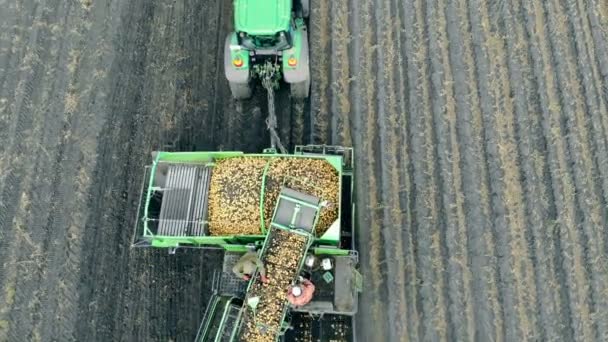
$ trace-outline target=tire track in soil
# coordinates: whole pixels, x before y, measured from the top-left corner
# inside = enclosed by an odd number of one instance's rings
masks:
[[[446,302],[446,289],[442,273],[445,269],[441,248],[441,234],[437,227],[439,215],[437,191],[437,171],[434,164],[435,157],[433,124],[431,114],[431,86],[429,82],[430,68],[425,62],[429,55],[427,44],[428,27],[425,21],[425,1],[407,1],[404,6],[407,17],[403,20],[407,24],[405,29],[406,55],[408,62],[408,82],[410,106],[409,113],[410,132],[412,149],[411,154],[413,177],[413,209],[411,230],[414,238],[416,253],[415,257],[417,277],[419,283],[417,303],[419,314],[421,318],[420,335],[422,339],[437,340],[444,340],[448,338]]]
[[[5,2],[0,2],[3,10],[2,19],[0,22],[0,89],[4,89],[4,84],[10,73],[8,66],[13,55],[14,43],[15,41],[19,41],[18,30],[19,24],[18,24],[21,19],[19,8],[19,4],[13,1],[9,3]]]
[[[290,98],[290,87],[288,84],[284,84],[275,94],[275,103],[278,125],[278,132],[282,143],[288,151],[293,151],[291,140],[292,103],[294,100]]]
[[[116,38],[128,54],[117,56],[110,69],[110,81],[112,85],[121,85],[110,89],[108,100],[110,116],[100,136],[125,148],[117,150],[114,146],[102,145],[97,149],[99,169],[94,173],[95,183],[100,185],[92,190],[91,213],[85,226],[87,244],[96,245],[96,249],[86,255],[85,265],[94,265],[81,275],[82,283],[92,282],[97,286],[82,289],[80,309],[84,318],[78,326],[78,340],[114,340],[125,323],[119,314],[130,304],[126,300],[130,284],[139,290],[135,302],[142,301],[144,305],[149,305],[149,291],[154,287],[153,282],[128,284],[128,277],[132,269],[126,257],[132,254],[128,249],[132,231],[128,218],[133,216],[127,207],[136,198],[140,183],[133,177],[140,177],[141,166],[149,157],[148,150],[157,136],[149,132],[145,135],[142,123],[162,126],[162,118],[174,114],[171,89],[176,86],[170,78],[159,75],[155,78],[146,80],[145,60],[153,68],[164,70],[170,75],[175,59],[165,64],[143,47],[148,43],[163,57],[163,49],[155,45],[155,39],[163,39],[152,35],[152,25],[157,24],[156,28],[164,33],[169,30],[151,18],[157,8],[150,5],[132,3],[124,9],[126,13],[134,13],[120,18],[129,26]],[[143,257],[136,256],[134,263],[150,262],[143,251],[137,250],[132,253],[143,253]],[[173,59],[179,53],[174,45],[167,44]],[[157,95],[145,93],[151,89],[158,91]],[[169,8],[163,8],[169,16],[174,12]],[[151,107],[146,107],[148,95],[152,103]],[[154,106],[163,101],[169,102],[164,106]],[[125,166],[114,161],[125,160]],[[153,318],[157,312],[149,312]]]
[[[290,140],[291,140],[293,146],[297,145],[301,145],[305,143],[304,139],[305,125],[305,107],[307,101],[301,100],[292,100],[292,120]],[[308,104],[310,101],[308,99]]]
[[[26,47],[29,41],[31,34],[38,27],[34,27],[33,22],[39,16],[38,9],[39,3],[31,4],[34,8],[23,9],[24,3],[15,3],[14,13],[9,12],[10,7],[3,7],[3,18],[14,18],[15,22],[8,37],[11,41],[7,52],[8,56],[4,62],[3,70],[0,80],[0,98],[5,99],[5,105],[9,108],[16,106],[15,92],[17,81],[20,80],[20,74],[25,71],[19,67],[22,63],[27,51]],[[9,125],[11,134],[15,134],[15,125]],[[7,20],[7,23],[11,21]]]
[[[221,5],[220,1],[206,2],[187,0],[185,7],[191,9],[188,14],[184,30],[188,30],[180,38],[184,40],[182,49],[187,53],[180,66],[183,70],[185,82],[180,88],[184,91],[188,91],[188,96],[184,98],[184,106],[188,106],[189,119],[187,117],[183,125],[184,135],[178,139],[179,130],[170,131],[174,140],[180,142],[177,150],[208,150],[212,148],[215,137],[216,108],[214,104],[216,91],[220,85],[209,81],[218,78],[217,73],[223,73],[223,58],[216,60],[217,52],[208,47],[207,42],[215,42],[223,47],[224,40],[227,36],[222,36],[223,31],[219,29],[219,16]],[[203,132],[206,127],[210,128]]]
[[[597,169],[602,176],[596,179],[598,189],[601,189],[599,196],[602,200],[602,207],[608,207],[608,117],[602,114],[608,113],[606,102],[608,98],[602,95],[602,89],[603,89],[599,67],[596,63],[597,59],[595,52],[596,48],[594,44],[589,18],[584,15],[585,9],[585,4],[580,1],[575,2],[568,1],[566,4],[567,7],[569,26],[575,37],[577,64],[579,72],[579,78],[582,78],[585,97],[585,103],[588,109],[590,116],[590,126],[593,131],[592,135],[596,150],[596,154],[594,157]],[[608,253],[607,249],[604,253]]]
[[[575,59],[581,59],[585,56],[575,55],[571,45],[566,43],[565,39],[573,40],[567,29],[567,18],[561,5],[557,0],[547,3],[545,9],[548,13],[549,21],[549,28],[553,33],[550,40],[556,66],[559,71],[556,78],[561,93],[562,107],[566,116],[566,128],[567,144],[569,148],[570,158],[576,162],[572,163],[571,170],[574,180],[576,201],[582,217],[576,220],[577,228],[582,233],[581,238],[586,272],[591,281],[590,300],[591,317],[593,328],[597,330],[598,338],[608,336],[608,299],[606,295],[608,291],[608,279],[601,228],[606,226],[605,211],[599,209],[605,206],[598,196],[595,179],[599,178],[593,156],[596,146],[592,147],[588,130],[588,109],[585,105],[585,99],[580,86],[580,75],[577,71]]]
[[[411,160],[411,125],[408,120],[407,113],[410,107],[409,97],[410,93],[407,74],[411,61],[406,58],[407,54],[405,50],[408,45],[405,39],[405,33],[404,22],[406,17],[403,3],[392,1],[391,6],[395,28],[394,35],[397,55],[392,63],[396,79],[395,83],[396,109],[399,113],[398,120],[398,140],[402,145],[397,155],[399,186],[398,185],[399,206],[402,213],[402,220],[397,224],[402,227],[400,237],[404,248],[403,257],[405,263],[404,276],[405,305],[407,310],[401,315],[405,317],[407,334],[403,337],[413,341],[419,340],[420,322],[420,317],[417,305],[417,292],[416,287],[418,283],[415,255],[416,251],[414,244],[413,227],[414,194],[413,189],[413,170]]]
[[[19,68],[22,73],[18,80],[14,95],[15,128],[7,139],[8,151],[5,155],[9,162],[8,171],[1,188],[0,201],[4,208],[0,212],[0,222],[3,241],[0,256],[3,264],[0,270],[2,285],[0,296],[0,339],[17,338],[28,334],[20,329],[25,327],[16,322],[31,322],[29,312],[23,309],[30,297],[23,293],[28,290],[17,286],[30,280],[34,276],[29,274],[29,267],[35,264],[42,254],[40,237],[31,235],[28,227],[32,221],[31,212],[35,158],[30,153],[38,143],[33,134],[26,134],[41,130],[42,123],[40,119],[32,114],[38,101],[43,94],[36,86],[42,78],[45,67],[42,63],[42,58],[47,56],[46,50],[50,45],[49,37],[38,31],[40,25],[36,25],[26,45],[22,46],[24,56]],[[32,22],[47,24],[51,19],[51,12],[40,6],[36,6],[32,14]],[[11,241],[14,243],[5,245],[4,241]]]
[[[608,30],[605,29],[608,27],[608,7],[603,1],[591,0],[586,3],[587,7],[586,13],[590,23],[594,43],[594,47],[598,52],[594,62],[598,64],[602,80],[602,87],[600,87],[604,102],[608,102]],[[579,2],[580,14],[586,12],[582,9],[583,4]],[[607,129],[606,123],[604,124],[605,129]]]
[[[353,66],[353,71],[358,84],[356,91],[352,93],[355,112],[353,119],[353,126],[360,132],[353,136],[355,148],[361,152],[354,154],[357,165],[355,169],[355,181],[358,195],[356,199],[358,227],[364,227],[357,230],[356,240],[360,251],[360,268],[366,279],[363,283],[364,288],[361,297],[360,307],[365,309],[357,316],[358,338],[362,340],[387,340],[387,335],[389,328],[389,318],[384,308],[386,301],[387,288],[383,278],[386,273],[386,264],[382,262],[383,241],[380,235],[381,229],[381,216],[382,204],[378,193],[377,178],[373,175],[380,169],[375,157],[379,142],[377,132],[377,112],[375,106],[376,90],[375,86],[376,81],[375,58],[377,52],[375,48],[376,38],[372,15],[373,3],[360,3],[358,21],[360,35],[357,40],[358,48],[354,50],[353,55],[360,62]],[[373,326],[368,322],[374,322]]]
[[[9,4],[1,4],[2,11],[0,23],[0,141],[8,142],[13,135],[16,122],[15,117],[16,113],[11,105],[10,90],[14,91],[14,87],[5,87],[6,80],[16,80],[17,68],[11,67],[11,63],[22,60],[17,58],[17,51],[22,52],[17,43],[24,41],[19,29],[23,14],[19,12],[19,8],[17,2],[12,2]],[[5,153],[8,143],[0,144],[0,185],[4,185],[4,180],[7,174],[7,170],[10,164],[8,158]],[[0,212],[0,217],[2,217],[2,212]]]
[[[601,73],[597,64],[596,48],[593,39],[593,35],[589,18],[583,15],[585,12],[585,3],[577,0],[577,3],[567,2],[568,18],[571,26],[570,27],[575,36],[576,52],[579,72],[583,79],[585,98],[585,102],[591,115],[590,125],[593,131],[594,142],[596,149],[595,161],[597,165],[597,169],[601,175],[596,181],[601,191],[599,197],[603,200],[602,207],[608,206],[608,137],[607,133],[608,129],[608,117],[603,113],[607,113],[607,105],[608,97],[603,96],[602,91],[603,87],[601,79]],[[608,254],[608,249],[603,252]]]
[[[58,39],[58,35],[67,35],[67,24],[59,29],[59,23],[66,14],[66,6],[60,7],[58,2],[50,6],[42,6],[42,16],[34,21],[37,28],[38,39],[35,43],[36,54],[42,59],[49,61],[41,67],[40,74],[43,75],[37,84],[50,85],[46,87],[33,90],[31,110],[28,114],[32,116],[33,123],[31,134],[24,139],[28,142],[24,148],[37,156],[32,159],[32,165],[26,168],[21,196],[27,203],[21,215],[17,214],[15,218],[20,226],[16,237],[27,241],[26,246],[14,244],[14,248],[19,248],[21,252],[16,261],[17,268],[21,268],[14,284],[16,301],[9,317],[10,322],[20,322],[12,327],[10,335],[24,337],[32,341],[41,341],[39,329],[40,321],[44,315],[44,303],[47,299],[46,292],[38,287],[47,275],[49,242],[53,236],[53,231],[48,229],[47,225],[49,218],[48,212],[53,202],[53,198],[46,198],[54,193],[53,172],[56,168],[56,156],[46,151],[54,151],[58,145],[61,133],[61,121],[52,114],[63,111],[62,105],[52,105],[54,98],[60,98],[64,91],[65,81],[57,72],[56,66],[63,61],[66,65],[67,54],[62,43]]]
[[[553,257],[555,250],[555,239],[550,222],[555,220],[555,212],[548,174],[546,155],[546,146],[540,124],[540,118],[535,114],[541,111],[539,101],[526,89],[534,89],[538,86],[534,84],[528,40],[523,24],[525,20],[523,16],[511,13],[512,8],[521,8],[521,4],[508,3],[501,8],[502,23],[499,27],[501,35],[506,38],[510,82],[513,86],[514,110],[516,117],[516,134],[519,140],[519,154],[524,188],[529,190],[524,192],[525,197],[527,224],[530,228],[530,238],[532,249],[532,257],[536,265],[535,284],[538,289],[537,315],[540,323],[538,335],[541,340],[559,340],[563,333],[561,323],[564,319],[561,308],[564,304],[560,298],[559,289],[560,285],[555,270],[557,266]]]
[[[551,50],[546,29],[544,9],[538,4],[523,1],[526,18],[526,28],[532,43],[532,56],[536,81],[539,86],[539,91],[543,120],[542,125],[548,148],[548,155],[553,191],[557,209],[556,231],[559,238],[556,250],[556,257],[561,266],[559,270],[559,281],[567,286],[562,288],[561,297],[569,303],[567,309],[572,339],[589,340],[593,334],[592,330],[590,312],[586,290],[589,286],[584,271],[584,258],[581,250],[575,247],[580,244],[575,222],[575,197],[573,181],[568,171],[567,146],[562,131],[560,111],[561,107],[558,95],[556,72],[551,64]]]
[[[143,76],[145,71],[143,60],[147,60],[149,54],[142,48],[150,39],[150,29],[153,7],[131,2],[129,6],[120,9],[132,15],[119,15],[119,20],[127,25],[113,39],[119,42],[117,49],[126,53],[115,56],[108,67],[109,73],[108,81],[109,85],[107,108],[110,115],[99,136],[126,148],[117,149],[112,144],[100,144],[96,151],[98,167],[92,175],[97,186],[91,190],[90,215],[85,226],[85,245],[91,245],[96,247],[84,255],[83,267],[89,265],[81,275],[81,284],[92,283],[98,285],[93,287],[81,286],[79,310],[82,317],[77,324],[77,340],[98,339],[116,340],[117,330],[128,325],[132,319],[129,315],[120,316],[120,312],[131,306],[127,299],[134,298],[135,305],[148,305],[147,291],[151,288],[150,284],[126,283],[132,273],[139,276],[129,263],[145,263],[145,254],[141,250],[132,251],[128,250],[132,229],[129,223],[135,209],[126,209],[129,202],[136,208],[137,193],[141,179],[135,179],[148,155],[149,147],[157,136],[150,130],[144,135],[139,127],[142,123],[148,123],[156,128],[160,126],[160,117],[163,113],[145,107],[142,103],[147,97],[146,90],[155,87],[155,82],[151,81],[144,86]],[[126,160],[124,165],[115,161],[124,160],[126,155],[133,156]],[[137,291],[137,295],[129,296],[132,287]],[[149,109],[152,115],[143,115]],[[133,259],[126,259],[133,252]],[[144,254],[142,259],[137,253]],[[154,99],[163,97],[150,96]],[[143,333],[139,336],[148,336]]]
[[[435,137],[438,160],[440,192],[440,204],[445,215],[440,225],[441,230],[445,232],[442,238],[446,244],[442,248],[447,264],[447,270],[444,281],[447,285],[448,310],[449,314],[448,324],[449,338],[459,340],[470,340],[474,335],[475,329],[472,305],[471,280],[472,276],[468,268],[467,231],[465,226],[464,201],[462,194],[462,179],[460,165],[461,159],[456,128],[456,105],[453,86],[454,82],[449,56],[449,45],[447,37],[447,26],[445,12],[445,3],[441,0],[434,2],[427,2],[427,23],[429,30],[429,52],[431,71],[432,113],[435,129]]]
[[[104,86],[106,77],[108,48],[110,38],[104,34],[112,35],[114,26],[110,21],[92,21],[96,17],[109,17],[107,10],[113,7],[90,6],[74,3],[71,16],[76,19],[73,28],[74,42],[69,52],[70,62],[66,79],[68,83],[65,98],[63,129],[59,146],[56,171],[54,202],[48,224],[49,230],[57,234],[51,241],[52,245],[49,252],[49,264],[56,270],[47,277],[43,288],[48,297],[42,306],[46,308],[48,317],[43,317],[40,328],[42,337],[67,341],[76,340],[76,328],[78,320],[80,274],[85,235],[82,227],[86,225],[89,200],[88,195],[96,162],[97,138],[105,122],[106,116],[98,114],[105,112],[99,104],[104,103],[107,90]],[[72,212],[66,217],[60,213]]]
[[[463,178],[462,182],[469,229],[469,241],[471,272],[477,275],[472,279],[472,286],[475,293],[473,306],[476,325],[475,339],[504,340],[504,314],[499,297],[497,269],[496,242],[492,233],[489,180],[484,140],[485,132],[483,125],[481,106],[481,96],[478,89],[478,80],[468,7],[466,1],[460,1],[452,8],[448,7],[448,11],[456,14],[454,20],[448,20],[448,33],[453,53],[452,59],[455,82],[464,84],[464,86],[455,88],[458,115],[461,119],[457,129],[462,152],[463,168],[462,172]],[[458,21],[458,28],[451,29],[457,24],[453,22]],[[460,47],[463,53],[458,53]]]
[[[62,273],[63,269],[67,267],[73,268],[64,275],[59,274],[59,289],[57,289],[58,285],[48,286],[41,289],[33,290],[33,294],[26,297],[33,300],[27,306],[28,308],[43,307],[42,313],[36,312],[37,317],[31,318],[35,320],[40,320],[44,319],[44,309],[48,307],[49,297],[54,297],[52,293],[49,295],[49,288],[56,290],[65,290],[66,286],[61,285],[71,281],[71,276],[76,273],[73,272],[75,263],[71,247],[78,250],[78,243],[76,234],[78,233],[78,224],[71,224],[64,222],[56,229],[49,227],[53,221],[52,213],[60,210],[52,208],[49,217],[51,217],[46,230],[51,234],[41,237],[44,241],[45,249],[51,249],[45,252],[49,256],[44,256],[43,260],[39,260],[38,267],[38,272],[46,272],[45,268],[48,263],[49,268],[60,269],[55,272],[51,272],[46,278],[52,278],[58,273]],[[67,88],[67,94],[63,95],[66,90],[61,88],[60,93],[52,95],[59,100],[53,103],[60,103],[57,110],[60,112],[64,111],[64,100],[66,110],[69,111],[63,120],[59,120],[53,115],[45,118],[45,130],[40,130],[43,134],[40,140],[49,140],[54,141],[57,136],[61,138],[62,142],[70,142],[72,146],[79,146],[87,156],[91,150],[85,150],[89,147],[86,142],[80,140],[80,144],[73,143],[88,135],[87,133],[79,132],[74,129],[75,124],[79,119],[71,120],[71,112],[77,108],[79,100],[73,92],[72,88]],[[54,170],[63,167],[59,163],[67,163],[73,159],[69,153],[70,147],[61,147],[66,145],[58,142],[54,144],[59,143],[59,150],[56,157],[51,158],[45,149],[52,144],[40,143],[37,147],[42,150],[41,157],[51,159],[48,166]],[[71,205],[71,201],[56,197],[64,193],[66,186],[62,186],[58,184],[60,179],[58,174],[55,179],[53,185],[56,185],[55,190],[51,191],[51,201],[56,200],[76,211],[72,213],[72,220],[78,219],[78,205]],[[41,339],[41,335],[37,330],[38,324],[32,328],[28,322],[24,320],[20,320],[20,328],[24,328],[31,332],[30,337],[35,340]],[[70,45],[65,46],[66,49],[72,46],[77,46],[81,33],[78,28],[74,28],[66,35],[74,42]],[[72,48],[70,52],[71,64],[67,67],[72,73],[76,68],[78,50]],[[75,172],[67,177],[68,181],[77,177],[71,175],[78,175],[77,186],[86,187],[86,175],[81,178],[82,173]],[[62,296],[64,300],[57,299],[60,308],[66,304],[70,306],[73,299],[65,300],[69,293],[62,292],[57,296]],[[33,195],[35,209],[41,208],[48,211],[45,207],[49,204]],[[37,107],[35,112],[39,110],[44,113],[49,109],[39,105],[38,96],[33,96],[30,102]],[[64,336],[61,340],[68,340],[70,336],[70,329],[65,327],[60,327],[61,331],[57,334]],[[55,262],[59,250],[67,259],[60,268]],[[34,88],[32,85],[34,95],[38,89],[42,89],[45,94],[48,90],[43,88],[37,81]],[[62,318],[61,312],[52,311],[53,319]],[[55,124],[56,120],[60,126],[54,126],[58,129],[55,132],[49,123]],[[51,179],[45,178],[46,174],[42,172],[38,176],[42,175],[42,180],[47,182]],[[46,76],[42,81],[48,81],[51,77],[48,71],[45,75]],[[58,64],[63,65],[68,64],[63,57]],[[37,51],[45,51],[49,49],[36,47]],[[64,86],[67,77],[60,76],[62,80]],[[46,217],[42,217],[38,222],[46,222]],[[82,164],[87,165],[86,157],[85,160],[79,160]],[[57,9],[57,3],[49,7]],[[17,336],[25,336],[28,334],[18,333]],[[91,93],[90,88],[82,93]],[[36,132],[32,132],[31,137],[36,136]],[[64,241],[66,234],[70,240]],[[45,29],[46,25],[39,25]],[[44,171],[37,168],[35,171]],[[35,180],[40,182],[40,177]],[[39,273],[37,277],[43,277]],[[72,168],[68,167],[69,170],[78,168]],[[50,11],[50,9],[45,9],[45,11]],[[54,90],[54,85],[50,90]],[[89,126],[93,122],[88,122]],[[81,152],[76,149],[76,153]],[[63,228],[67,225],[68,229]],[[42,338],[51,338],[47,336]],[[48,96],[44,97],[48,100]],[[25,191],[23,194],[27,196]],[[75,195],[80,197],[80,194]],[[77,251],[73,254],[78,254]],[[25,290],[28,290],[26,285]],[[50,131],[50,138],[48,137]]]
[[[19,70],[19,76],[9,75],[8,70],[5,74],[9,80],[0,91],[0,96],[3,100],[3,105],[11,114],[3,113],[2,121],[8,123],[1,126],[3,130],[6,126],[9,131],[1,131],[4,138],[2,160],[2,182],[0,189],[0,204],[3,208],[0,212],[0,224],[5,225],[14,218],[15,204],[10,202],[20,191],[21,180],[17,177],[23,172],[17,171],[23,169],[23,160],[15,157],[21,155],[24,131],[31,127],[31,118],[23,114],[23,107],[31,106],[31,99],[25,96],[27,90],[31,89],[35,66],[39,67],[39,61],[31,47],[21,35],[14,35],[13,43],[23,43],[19,45],[12,46],[12,51],[19,51],[19,59],[17,53],[13,53],[12,63],[7,67],[13,70]],[[28,26],[33,30],[32,22],[41,15],[41,10],[34,8]],[[37,36],[33,35],[30,39],[36,42]]]
[[[384,260],[387,269],[386,284],[388,288],[388,295],[387,308],[389,317],[401,317],[390,325],[388,336],[390,341],[405,341],[408,336],[408,320],[405,293],[405,256],[402,235],[404,216],[400,203],[399,192],[400,185],[398,152],[402,123],[398,116],[396,95],[389,90],[396,88],[395,68],[391,66],[398,57],[395,42],[395,29],[399,29],[396,25],[384,30],[376,30],[376,39],[378,43],[376,85],[378,90],[376,98],[379,134],[380,168],[381,172],[378,176],[381,185],[382,221],[381,235],[383,239],[384,253]],[[391,0],[379,1],[374,3],[375,15],[375,22],[380,23],[395,17],[391,4]]]
[[[328,144],[331,140],[331,112],[330,101],[331,97],[330,78],[331,72],[329,62],[332,61],[332,56],[328,53],[331,48],[331,15],[329,2],[321,0],[313,0],[309,2],[311,7],[309,25],[310,60],[311,70],[310,116],[311,124],[311,132],[310,143],[317,144]]]
[[[473,38],[481,46],[478,52],[478,69],[482,98],[481,102],[487,143],[488,165],[491,177],[497,177],[489,183],[493,194],[492,205],[494,212],[494,228],[500,260],[499,269],[502,302],[505,307],[505,339],[535,339],[538,330],[534,308],[527,303],[536,303],[536,290],[534,282],[529,280],[535,272],[530,259],[526,237],[524,210],[522,205],[523,195],[517,163],[518,158],[517,147],[514,134],[513,109],[510,87],[508,81],[508,70],[503,56],[505,55],[502,37],[495,33],[494,18],[490,21],[488,10],[484,3],[476,3],[471,6],[471,16],[473,31]],[[475,12],[474,7],[480,11]]]
[[[608,103],[608,48],[607,44],[608,40],[608,32],[603,28],[608,27],[608,8],[606,8],[604,4],[604,10],[602,11],[603,2],[598,2],[591,0],[587,7],[587,14],[591,28],[591,32],[597,53],[595,60],[598,64],[600,75],[597,75],[596,84],[598,91],[603,95],[604,103]],[[604,132],[608,132],[608,119],[606,115],[602,115],[602,120]],[[608,246],[608,231],[604,230],[604,240]],[[608,254],[608,249],[604,252]],[[585,11],[581,10],[582,14]],[[604,194],[605,198],[608,195]],[[606,138],[608,141],[608,136]]]
[[[91,327],[83,325],[80,335],[87,339],[114,340],[118,339],[183,340],[193,339],[204,306],[201,302],[209,291],[209,281],[202,287],[188,287],[192,278],[201,280],[201,276],[186,268],[198,254],[190,253],[167,255],[166,250],[150,251],[128,249],[132,231],[129,218],[133,217],[139,190],[141,166],[149,163],[149,155],[146,151],[159,145],[158,137],[171,139],[179,147],[192,144],[188,135],[173,134],[183,129],[192,115],[192,98],[184,88],[185,76],[191,70],[187,64],[188,57],[181,48],[186,14],[190,9],[181,2],[163,7],[144,6],[141,17],[127,18],[127,22],[133,21],[133,37],[126,37],[127,43],[134,52],[124,58],[131,64],[131,72],[115,82],[127,84],[128,92],[115,92],[112,96],[113,113],[117,115],[131,110],[132,116],[117,116],[115,122],[105,128],[112,139],[129,145],[131,150],[121,151],[108,146],[100,152],[100,163],[106,167],[98,176],[105,185],[97,190],[99,200],[94,204],[106,219],[108,235],[97,237],[109,241],[97,253],[91,254],[89,264],[98,264],[99,268],[90,275],[101,287],[88,295],[91,301],[81,303],[81,307],[95,324]],[[138,150],[138,156],[129,158],[129,167],[123,168],[112,160],[120,160]],[[117,177],[112,180],[104,180],[103,172],[109,172]],[[107,302],[106,297],[116,298],[115,302]],[[115,260],[122,260],[121,264],[115,266]],[[131,108],[139,108],[135,113]],[[121,272],[113,272],[118,267]],[[88,229],[97,229],[91,225]],[[116,63],[117,68],[123,63]]]
[[[331,143],[346,146],[352,146],[352,140],[350,130],[350,122],[351,104],[349,96],[351,79],[350,70],[349,47],[352,37],[349,24],[350,14],[347,1],[332,1],[329,10],[332,15],[331,26],[331,60],[335,61],[331,66],[331,101],[328,110],[331,110]]]

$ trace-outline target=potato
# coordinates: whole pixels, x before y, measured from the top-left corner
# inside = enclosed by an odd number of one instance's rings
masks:
[[[253,284],[248,296],[252,297],[259,296],[260,300],[257,309],[255,322],[251,311],[248,307],[245,314],[241,333],[241,341],[264,341],[273,342],[281,327],[283,310],[287,304],[287,292],[290,285],[298,275],[299,263],[306,253],[306,237],[295,233],[291,233],[278,229],[272,229],[268,246],[261,259],[266,263],[267,275],[270,280],[269,284],[263,284],[258,280]],[[256,323],[263,323],[266,330],[260,328]]]
[[[331,205],[321,210],[316,230],[317,236],[322,236],[338,217],[338,210],[340,197],[339,178],[337,171],[325,160],[313,158],[293,158],[275,157],[271,158],[257,157],[236,157],[217,161],[212,174],[209,195],[209,228],[211,235],[248,235],[261,234],[260,198],[264,169],[269,161],[265,185],[264,208],[263,212],[266,227],[269,227],[282,185],[325,200]]]

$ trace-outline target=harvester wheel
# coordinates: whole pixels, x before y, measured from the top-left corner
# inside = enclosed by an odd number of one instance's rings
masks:
[[[307,80],[297,83],[291,83],[290,85],[292,98],[299,99],[303,99],[308,97],[309,96],[310,86],[310,81],[308,78]]]
[[[237,83],[229,82],[229,84],[231,91],[233,97],[238,100],[242,100],[250,98],[252,93],[250,85],[247,83]]]
[[[302,10],[302,14],[303,18],[308,18],[310,13],[310,0],[300,0],[300,2]]]

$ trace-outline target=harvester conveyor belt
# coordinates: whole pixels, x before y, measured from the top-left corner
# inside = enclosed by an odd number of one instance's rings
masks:
[[[268,233],[268,235],[262,248],[261,255],[262,262],[266,264],[268,263],[265,258],[271,248],[283,248],[281,244],[274,245],[271,243],[275,234],[272,233],[280,230],[294,234],[299,234],[305,236],[307,240],[302,251],[299,255],[296,268],[294,271],[292,282],[296,280],[298,276],[306,255],[313,239],[313,235],[304,231],[295,231],[295,230],[271,227]],[[283,321],[287,312],[289,305],[286,297],[283,305],[279,311],[282,314],[281,321]],[[241,311],[241,316],[247,308],[247,300],[250,295],[251,284],[250,284],[243,307]],[[273,341],[277,341],[281,333],[280,327],[274,331],[274,336]],[[243,326],[240,330],[241,339],[245,334],[245,330],[248,328]],[[242,319],[239,324],[243,323]]]

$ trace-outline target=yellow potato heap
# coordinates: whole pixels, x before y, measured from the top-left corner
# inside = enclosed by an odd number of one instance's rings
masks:
[[[319,237],[328,230],[331,225],[338,217],[339,195],[339,179],[337,171],[326,161],[322,159],[294,158],[282,158],[273,160],[270,165],[267,176],[264,209],[265,225],[269,226],[282,185],[300,192],[317,197],[322,201],[328,201],[328,207],[322,209],[319,218],[316,228],[316,233]]]
[[[258,279],[249,293],[250,297],[259,296],[260,300],[256,310],[255,319],[252,310],[247,306],[241,333],[241,341],[256,342],[273,342],[281,327],[281,321],[284,307],[287,303],[287,293],[290,285],[297,275],[299,262],[303,257],[305,252],[306,238],[299,234],[286,232],[279,229],[273,229],[273,235],[263,258],[267,268],[268,284],[262,284]]]
[[[225,159],[218,162],[213,170],[209,193],[209,227],[211,235],[234,235],[238,234],[247,235],[260,234],[260,213],[259,209],[260,193],[264,168],[266,164],[266,160],[259,158],[238,157]]]
[[[260,227],[260,195],[264,170],[268,161],[269,165],[265,183],[264,210],[265,226],[269,227],[281,187],[285,186],[293,189],[319,198],[323,201],[328,201],[328,207],[322,209],[316,229],[316,234],[320,236],[328,230],[331,225],[338,217],[339,195],[339,179],[337,171],[326,161],[322,159],[306,158],[274,158],[270,159],[261,157],[239,157],[225,159],[218,162],[213,170],[209,194],[209,227],[211,235],[248,235],[261,234]]]

